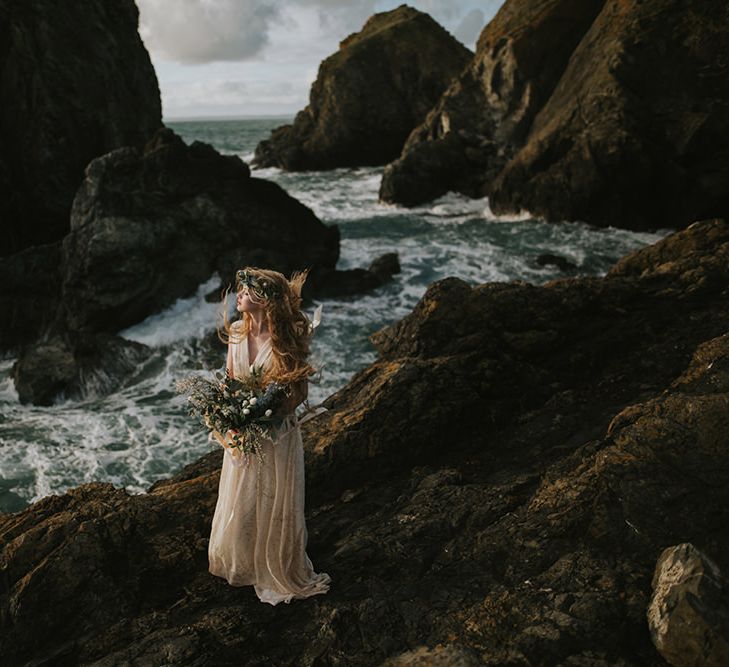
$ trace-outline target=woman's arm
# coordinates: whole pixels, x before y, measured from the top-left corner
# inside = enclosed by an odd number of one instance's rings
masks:
[[[228,347],[226,363],[226,367],[227,373],[229,377],[233,377],[233,372],[232,351],[232,347],[230,343],[228,343]]]

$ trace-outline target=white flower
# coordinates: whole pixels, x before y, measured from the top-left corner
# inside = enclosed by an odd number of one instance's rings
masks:
[[[267,409],[265,412],[265,416],[268,417],[270,417],[272,415],[272,411],[271,409]]]
[[[250,412],[251,411],[247,408],[244,408],[243,413],[244,415],[248,415]]]
[[[252,397],[250,400],[250,404],[253,405],[255,405],[257,403],[257,399],[256,397]]]

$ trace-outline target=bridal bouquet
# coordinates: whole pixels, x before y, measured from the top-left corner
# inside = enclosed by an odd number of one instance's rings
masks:
[[[243,379],[235,379],[216,371],[212,380],[197,376],[188,377],[175,383],[178,393],[188,393],[189,414],[196,417],[210,430],[211,434],[221,445],[229,447],[247,456],[254,451],[263,460],[261,440],[267,437],[271,428],[281,424],[282,418],[274,416],[274,412],[291,393],[290,386],[274,382],[264,386],[262,379],[262,369],[254,366],[251,374]],[[229,430],[235,431],[231,441],[225,437]]]

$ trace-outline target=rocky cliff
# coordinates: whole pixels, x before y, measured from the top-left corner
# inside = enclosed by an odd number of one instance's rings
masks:
[[[729,7],[718,0],[703,0],[688,7],[677,0],[642,2],[547,0],[537,3],[509,0],[483,32],[471,67],[449,88],[422,126],[413,131],[400,158],[386,168],[380,192],[383,200],[413,204],[431,199],[450,189],[488,198],[496,213],[525,209],[550,220],[582,220],[601,225],[617,225],[635,229],[683,226],[700,217],[725,214],[729,211],[728,132],[729,79],[724,55],[729,47]]]
[[[508,0],[480,35],[475,55],[469,65],[452,83],[422,123],[409,136],[400,157],[385,168],[380,193],[382,200],[412,205],[431,200],[451,190],[456,190],[475,197],[484,196],[485,184],[490,182],[524,143],[536,114],[549,98],[560,78],[574,49],[604,4],[604,0],[541,0],[537,2]]]
[[[409,132],[421,122],[451,81],[466,65],[472,54],[428,15],[402,4],[398,9],[373,15],[360,32],[351,35],[341,42],[339,50],[321,63],[317,78],[311,89],[309,106],[298,113],[293,123],[273,130],[271,137],[257,145],[253,165],[274,166],[289,170],[326,169],[344,166],[385,164],[398,155]]]
[[[48,496],[19,513],[0,515],[0,656],[6,661],[184,664],[292,664],[405,665],[438,659],[447,664],[664,664],[651,642],[646,616],[655,562],[666,547],[689,540],[726,571],[729,542],[725,529],[729,513],[729,222],[712,220],[698,223],[618,262],[605,278],[564,278],[539,287],[518,281],[471,286],[453,277],[432,284],[410,316],[372,335],[380,357],[325,402],[330,410],[305,424],[309,553],[318,571],[327,571],[334,580],[329,594],[276,607],[261,604],[250,588],[234,588],[207,573],[207,540],[216,496],[221,453],[216,451],[144,494],[132,496],[107,484],[86,484],[60,496]]]
[[[48,0],[25,2],[21,0],[0,0],[0,137],[0,211],[4,240],[0,247],[0,255],[11,254],[32,245],[45,244],[59,240],[68,230],[71,204],[90,160],[120,146],[143,144],[161,125],[161,107],[157,80],[148,54],[138,34],[138,10],[133,0],[122,0],[110,3],[87,0],[70,3],[59,3]]]
[[[339,228],[324,225],[309,209],[272,182],[250,177],[249,167],[236,156],[222,156],[209,145],[197,141],[188,146],[171,130],[163,127],[140,149],[125,146],[90,162],[72,207],[70,231],[55,250],[58,264],[47,267],[38,264],[34,248],[0,262],[0,268],[15,277],[5,297],[9,316],[3,324],[4,337],[15,344],[26,326],[24,282],[33,286],[32,297],[39,299],[45,285],[48,311],[41,314],[49,321],[45,340],[26,339],[13,375],[22,401],[49,405],[60,390],[78,393],[80,379],[95,367],[114,381],[106,383],[107,390],[117,385],[124,371],[132,370],[139,361],[139,347],[108,336],[191,294],[217,270],[224,284],[230,284],[236,269],[246,265],[267,266],[289,275],[295,269],[311,267],[315,279],[319,272],[334,273],[339,251]]]

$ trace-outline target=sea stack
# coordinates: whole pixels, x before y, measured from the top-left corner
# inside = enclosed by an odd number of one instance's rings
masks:
[[[425,117],[455,76],[466,66],[472,56],[471,52],[428,15],[402,4],[397,9],[372,15],[360,32],[352,34],[341,42],[339,50],[321,63],[317,78],[311,89],[309,105],[297,114],[293,124],[276,128],[269,139],[258,144],[252,165],[264,167],[273,166],[292,171],[325,169],[352,166],[385,164],[398,156],[408,135]]]
[[[613,225],[637,230],[685,226],[697,218],[726,215],[729,210],[729,115],[729,82],[724,55],[729,47],[729,6],[707,0],[687,7],[675,0],[576,3],[569,0],[553,0],[536,5],[525,0],[508,0],[480,37],[472,65],[448,90],[424,123],[410,135],[401,157],[386,168],[379,196],[385,201],[414,205],[453,190],[473,196],[489,196],[492,209],[500,213],[527,210],[548,220],[581,220],[602,226]]]
[[[0,255],[13,254],[28,247],[58,241],[68,232],[71,203],[83,178],[84,167],[94,158],[124,145],[142,145],[162,124],[158,83],[150,58],[138,33],[138,10],[133,0],[107,2],[59,3],[49,0],[26,2],[0,0],[0,97],[4,102],[0,109],[0,217],[5,238],[0,246]]]

